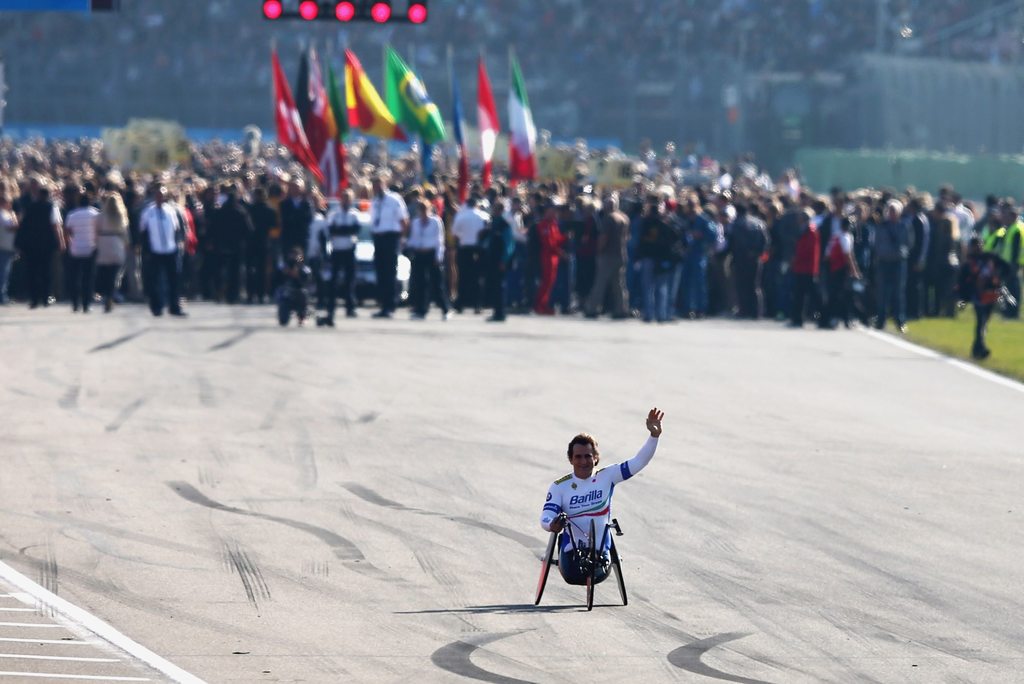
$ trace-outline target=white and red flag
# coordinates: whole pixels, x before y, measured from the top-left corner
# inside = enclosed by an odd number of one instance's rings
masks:
[[[290,150],[297,160],[323,185],[324,179],[317,158],[312,151],[302,125],[301,119],[282,69],[275,48],[272,52],[272,65],[274,85],[275,119],[278,141]]]
[[[482,184],[484,188],[490,187],[492,178],[492,164],[499,128],[499,123],[495,104],[489,79],[481,56],[478,63],[478,126],[481,138],[481,148],[483,159]]]

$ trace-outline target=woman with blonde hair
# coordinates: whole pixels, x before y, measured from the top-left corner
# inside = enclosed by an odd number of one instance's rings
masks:
[[[128,242],[128,218],[126,208],[119,193],[110,191],[103,199],[102,211],[98,219],[97,234],[97,289],[103,300],[105,313],[113,309],[113,292],[121,278],[125,262]]]

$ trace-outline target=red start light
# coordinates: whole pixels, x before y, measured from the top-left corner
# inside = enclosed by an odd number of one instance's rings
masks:
[[[421,24],[426,21],[428,13],[426,5],[419,2],[415,2],[410,5],[408,9],[407,15],[410,22],[416,24]]]
[[[372,5],[370,14],[373,20],[378,23],[385,23],[391,18],[391,7],[389,3],[385,2],[376,2]]]
[[[304,20],[311,21],[316,19],[319,13],[319,8],[318,3],[314,0],[304,0],[299,5],[299,14]]]
[[[263,4],[263,11],[266,18],[273,20],[278,19],[282,14],[283,8],[280,0],[266,0]]]
[[[351,21],[355,15],[356,10],[353,2],[345,1],[337,3],[335,11],[336,18],[340,21],[345,22]]]

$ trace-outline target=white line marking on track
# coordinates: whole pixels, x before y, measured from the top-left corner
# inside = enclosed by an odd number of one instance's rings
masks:
[[[68,620],[82,627],[168,677],[177,684],[205,684],[201,679],[185,671],[164,658],[127,637],[99,618],[47,590],[0,560],[0,577],[25,593],[15,596],[25,604],[42,603]]]
[[[43,660],[60,661],[87,662],[123,662],[119,659],[115,658],[74,657],[62,656],[17,654],[12,654],[0,653],[0,658],[15,659]]]
[[[0,612],[36,612],[37,609],[33,608],[14,608],[0,607]]]
[[[1010,389],[1024,393],[1024,384],[977,366],[896,337],[878,331],[860,328],[863,333],[913,353],[929,358],[942,361],[978,377]]]
[[[59,628],[64,629],[63,625],[48,623],[28,623],[6,622],[0,622],[0,626],[11,627],[28,627],[51,628]]]
[[[59,674],[24,672],[16,672],[0,671],[0,677],[10,676],[15,677],[33,677],[62,679],[112,681],[123,681],[144,682],[152,680],[146,678],[105,676],[81,675]]]
[[[29,639],[31,638],[22,638],[0,637],[0,642],[38,643],[62,644],[85,645],[93,645],[93,642],[77,640]]]

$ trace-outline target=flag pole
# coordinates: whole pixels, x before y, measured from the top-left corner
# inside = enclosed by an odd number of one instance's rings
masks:
[[[272,75],[270,84],[271,106],[271,112],[276,111],[277,104],[276,99],[276,93],[275,80]],[[270,37],[270,46],[272,57],[276,54],[277,45],[277,41],[276,37]]]

